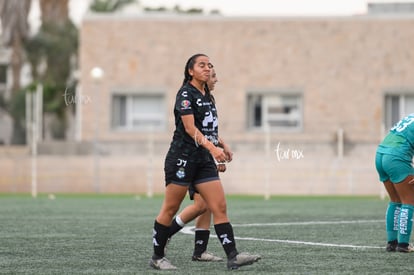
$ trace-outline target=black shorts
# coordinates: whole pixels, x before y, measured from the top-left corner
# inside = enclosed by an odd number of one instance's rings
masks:
[[[195,185],[201,183],[215,180],[219,180],[219,177],[216,165],[212,156],[208,151],[202,151],[191,154],[174,152],[174,153],[169,152],[166,157],[164,166],[165,178],[165,184],[167,185],[171,183],[189,187],[191,185]]]
[[[194,186],[195,185],[190,185],[188,191],[188,195],[189,193],[190,200],[194,200],[194,197],[195,193],[199,193],[198,192]]]

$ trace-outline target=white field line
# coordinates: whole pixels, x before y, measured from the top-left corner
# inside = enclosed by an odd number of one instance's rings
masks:
[[[242,224],[232,224],[233,227],[254,227],[273,226],[280,226],[301,225],[315,225],[344,224],[373,223],[377,223],[382,222],[385,224],[385,220],[352,220],[350,221],[318,221],[298,222],[274,223],[262,223]]]
[[[384,249],[384,247],[355,245],[343,244],[322,243],[303,241],[286,240],[276,239],[269,239],[246,237],[235,237],[236,240],[245,240],[254,241],[271,242],[284,243],[315,246],[332,247],[348,248],[357,249]],[[265,223],[243,224],[236,224],[232,227],[236,227],[271,226],[276,226],[299,225],[316,225],[339,224],[345,224],[372,223],[385,222],[382,220],[356,220],[352,221],[321,221],[299,222],[277,223]],[[195,226],[185,226],[180,232],[187,234],[194,234]]]

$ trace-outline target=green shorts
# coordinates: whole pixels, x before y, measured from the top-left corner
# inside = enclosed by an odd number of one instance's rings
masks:
[[[385,181],[389,180],[393,183],[398,183],[404,180],[408,175],[414,175],[414,169],[412,166],[411,162],[408,161],[393,155],[378,153],[377,151],[375,162],[376,168],[381,182],[385,182]]]

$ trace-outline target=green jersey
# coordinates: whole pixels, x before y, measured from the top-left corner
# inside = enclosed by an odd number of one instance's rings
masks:
[[[390,131],[378,147],[377,151],[380,153],[393,155],[398,156],[408,161],[412,160],[414,153],[414,145],[413,147],[414,139],[414,114],[410,114],[402,119],[393,126]]]

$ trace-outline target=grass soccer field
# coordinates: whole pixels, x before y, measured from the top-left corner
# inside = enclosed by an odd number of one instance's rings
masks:
[[[258,263],[232,271],[226,271],[225,262],[217,263],[192,262],[193,237],[190,224],[173,238],[168,247],[167,257],[179,268],[176,272],[151,270],[147,264],[152,252],[152,225],[161,205],[162,197],[149,198],[128,196],[116,196],[58,195],[53,200],[44,195],[34,199],[28,196],[0,195],[0,274],[157,274],[161,273],[176,274],[226,274],[230,272],[264,274],[414,274],[413,254],[385,253],[384,213],[388,202],[372,197],[272,197],[269,201],[256,197],[228,196],[228,211],[234,228],[238,250],[261,254],[263,258]],[[215,235],[211,235],[208,250],[224,257],[224,253]],[[186,198],[183,207],[191,202]]]

